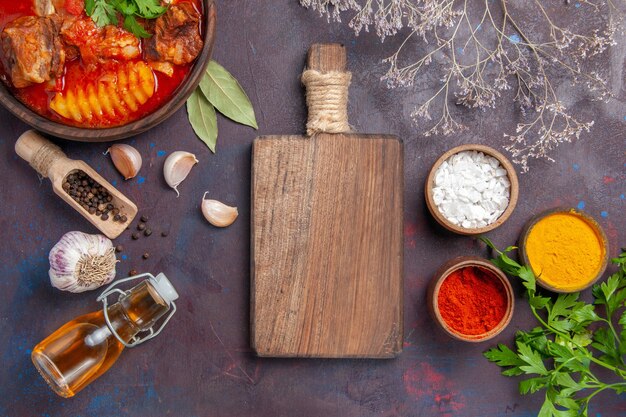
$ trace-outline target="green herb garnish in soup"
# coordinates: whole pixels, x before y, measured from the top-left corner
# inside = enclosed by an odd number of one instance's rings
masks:
[[[28,1],[0,2],[0,77],[19,100],[35,112],[51,120],[74,126],[100,128],[119,126],[141,118],[157,109],[168,100],[182,83],[203,47],[201,30],[202,6],[201,0],[180,0],[166,3],[159,0],[34,0]]]

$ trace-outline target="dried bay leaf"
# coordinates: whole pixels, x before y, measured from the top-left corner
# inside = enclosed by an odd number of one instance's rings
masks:
[[[239,123],[258,129],[253,107],[248,97],[243,89],[236,79],[224,68],[216,62],[210,61],[206,71],[200,83],[200,88],[210,103],[221,113],[232,120]]]
[[[198,88],[192,94],[187,101],[187,110],[189,120],[196,134],[209,148],[214,154],[216,151],[216,144],[218,132],[216,112],[214,107]]]

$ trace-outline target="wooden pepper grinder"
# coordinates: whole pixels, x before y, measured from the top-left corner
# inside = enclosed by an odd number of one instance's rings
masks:
[[[42,176],[50,179],[55,193],[101,231],[105,235],[111,239],[118,237],[132,221],[137,213],[137,206],[114,187],[87,164],[83,161],[70,159],[62,152],[60,148],[34,131],[30,130],[22,134],[15,143],[15,152],[27,162]],[[81,170],[103,187],[112,197],[111,204],[127,217],[126,222],[114,221],[112,216],[107,220],[102,220],[99,216],[90,213],[71,197],[63,188],[63,183],[67,176]]]
[[[346,48],[337,44],[316,44],[309,49],[307,69],[301,79],[306,86],[309,115],[306,136],[263,136],[254,140],[252,169],[251,346],[258,355],[281,357],[347,357],[390,358],[402,351],[403,329],[403,144],[395,136],[350,134],[347,116],[348,90],[351,74],[346,71]]]

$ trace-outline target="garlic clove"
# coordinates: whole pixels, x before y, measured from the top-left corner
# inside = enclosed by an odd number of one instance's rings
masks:
[[[164,164],[164,175],[166,183],[175,190],[178,196],[180,195],[177,187],[188,175],[193,166],[198,163],[198,161],[193,153],[182,151],[177,151],[169,155]]]
[[[142,158],[139,152],[133,147],[126,144],[115,144],[109,148],[107,152],[110,153],[113,163],[119,172],[123,175],[126,180],[133,178],[137,175],[142,165]]]
[[[112,281],[116,273],[115,267],[117,262],[112,241],[101,235],[91,235],[80,232],[67,232],[49,252],[49,260],[50,264],[49,275],[52,286],[61,290],[77,293],[95,289]]]
[[[238,216],[238,211],[236,207],[229,206],[219,201],[205,198],[207,193],[205,191],[201,206],[202,213],[209,223],[217,227],[226,227],[232,224]]]

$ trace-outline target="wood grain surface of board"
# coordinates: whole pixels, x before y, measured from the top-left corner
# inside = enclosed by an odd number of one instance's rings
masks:
[[[355,357],[386,358],[394,356],[402,350],[403,317],[403,143],[392,135],[318,134],[312,137],[290,136],[264,136],[253,143],[252,200],[252,231],[251,342],[253,350],[260,356],[287,357]]]

